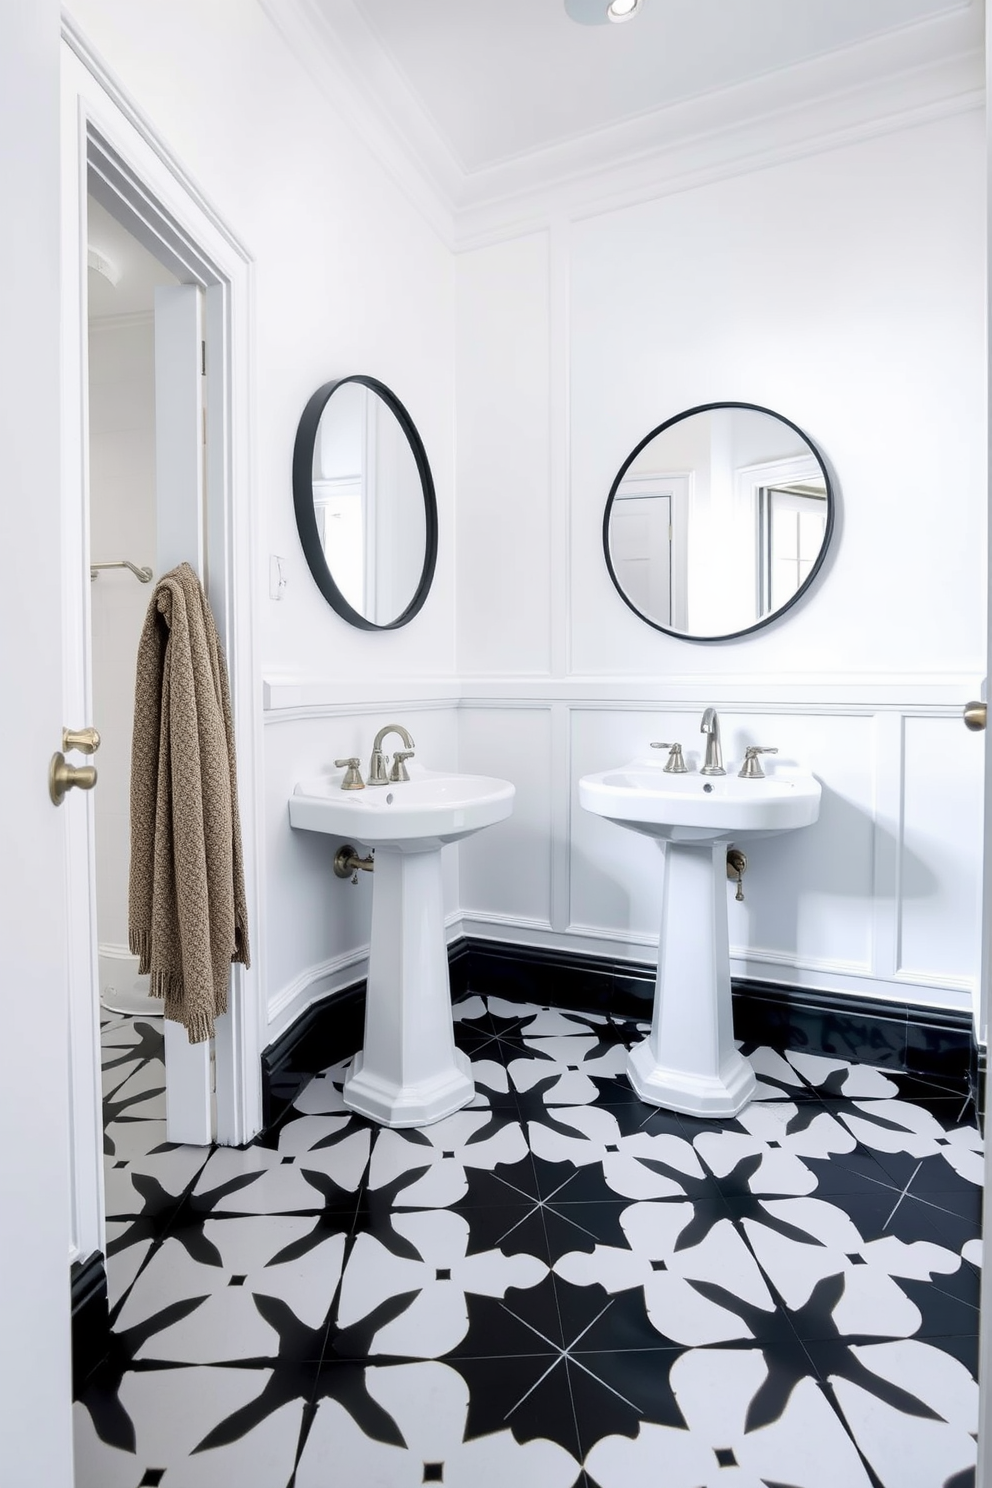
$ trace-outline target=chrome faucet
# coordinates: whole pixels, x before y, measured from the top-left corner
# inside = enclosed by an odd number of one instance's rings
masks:
[[[414,742],[406,729],[398,724],[390,724],[385,726],[376,734],[371,755],[367,785],[372,786],[405,781],[409,779],[405,761],[413,755]],[[395,753],[391,773],[387,776],[386,771],[386,758],[382,749],[382,742],[386,735],[396,732],[401,738],[406,749]]]
[[[719,719],[715,709],[708,706],[703,713],[700,729],[707,737],[704,763],[699,772],[704,775],[722,775],[726,774],[723,764],[720,737]]]

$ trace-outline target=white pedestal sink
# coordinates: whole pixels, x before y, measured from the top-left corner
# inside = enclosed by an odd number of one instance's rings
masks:
[[[726,853],[729,843],[809,825],[818,818],[821,789],[813,776],[796,770],[758,779],[667,773],[655,759],[639,759],[620,769],[585,776],[579,780],[579,802],[586,809],[630,829],[656,838],[665,856],[658,963],[651,1034],[628,1055],[627,1072],[635,1091],[647,1102],[699,1116],[733,1116],[750,1100],[756,1082],[752,1068],[736,1049],[733,1037],[727,907]]]
[[[343,773],[300,782],[289,802],[290,824],[375,848],[371,937],[363,1051],[355,1057],[344,1087],[345,1104],[390,1128],[427,1125],[467,1105],[475,1093],[469,1063],[454,1045],[444,919],[441,848],[511,815],[515,789],[511,783],[497,778],[424,771],[412,768],[410,781],[342,792]]]

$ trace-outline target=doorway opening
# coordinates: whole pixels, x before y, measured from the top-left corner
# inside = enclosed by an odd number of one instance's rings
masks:
[[[161,1020],[161,1005],[149,998],[149,977],[138,975],[138,961],[128,948],[127,901],[129,846],[129,779],[135,656],[153,584],[162,572],[157,560],[155,406],[155,293],[158,288],[175,288],[179,280],[91,195],[87,200],[88,307],[87,311],[90,599],[92,717],[100,722],[99,789],[94,798],[99,1001],[105,1013]]]

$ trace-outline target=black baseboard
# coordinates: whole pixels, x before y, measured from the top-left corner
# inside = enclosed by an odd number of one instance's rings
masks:
[[[976,1108],[980,1125],[984,1133],[988,1055],[987,1045],[981,1044],[975,1047],[971,1071],[971,1092]]]
[[[936,1078],[947,1078],[967,1088],[977,1056],[970,1013],[753,980],[733,979],[732,988],[735,1036],[741,1040],[854,1060]],[[468,940],[468,979],[472,992],[650,1022],[653,1003],[655,971],[651,965],[475,940]]]
[[[364,980],[313,1003],[276,1041],[264,1049],[261,1056],[263,1108],[263,1126],[266,1131],[276,1124],[302,1088],[317,1071],[359,1051],[363,1040],[366,984]]]
[[[101,1252],[94,1252],[85,1261],[72,1263],[70,1275],[73,1392],[77,1394],[88,1376],[107,1354],[109,1345],[109,1312],[107,1279],[104,1258]]]
[[[742,979],[732,983],[735,1035],[742,1040],[873,1064],[932,1078],[975,1093],[983,1078],[970,1013]],[[654,991],[654,969],[651,965],[464,937],[448,949],[453,1001],[472,993],[650,1022]],[[277,1122],[308,1079],[319,1070],[358,1051],[363,1040],[365,981],[316,1002],[262,1055],[264,1120],[266,1129]]]

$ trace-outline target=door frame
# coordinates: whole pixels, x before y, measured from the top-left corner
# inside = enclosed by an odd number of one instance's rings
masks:
[[[259,822],[261,751],[261,686],[254,621],[258,516],[251,477],[252,331],[252,261],[247,251],[93,51],[70,17],[62,15],[62,76],[63,350],[62,459],[63,591],[65,598],[65,718],[89,721],[89,551],[86,196],[88,187],[142,243],[183,280],[204,288],[206,341],[210,351],[206,405],[207,475],[205,583],[229,664],[238,771],[248,918],[256,961],[252,969],[233,965],[229,1015],[219,1021],[216,1042],[216,1141],[234,1146],[250,1139],[261,1127],[261,1053],[265,1023],[257,961],[260,943]],[[70,1044],[74,1211],[73,1259],[103,1249],[101,1082],[97,1001],[92,802],[87,802],[70,832]]]

